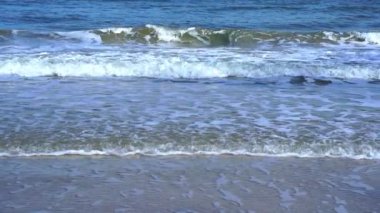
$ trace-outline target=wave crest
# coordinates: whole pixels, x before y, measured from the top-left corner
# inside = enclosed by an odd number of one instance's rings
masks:
[[[130,41],[153,44],[152,43],[166,42],[183,44],[197,46],[244,46],[267,42],[274,44],[290,43],[313,44],[336,44],[351,43],[380,44],[380,32],[325,32],[298,33],[288,32],[267,32],[242,29],[225,29],[217,30],[198,28],[193,27],[185,29],[174,29],[151,25],[146,25],[145,27],[137,28],[113,28],[94,30],[92,32],[100,36],[102,43],[124,43]]]
[[[131,42],[146,44],[169,43],[173,43],[181,45],[194,46],[249,46],[264,43],[268,43],[276,45],[280,45],[285,43],[308,44],[372,44],[376,45],[380,44],[380,32],[269,32],[244,29],[210,29],[194,27],[180,29],[178,28],[171,28],[148,24],[142,27],[106,28],[82,31],[60,32],[37,32],[17,30],[0,30],[0,41],[10,39],[16,39],[20,37],[35,38],[40,38],[54,40],[74,40],[88,43],[109,44],[123,44]]]

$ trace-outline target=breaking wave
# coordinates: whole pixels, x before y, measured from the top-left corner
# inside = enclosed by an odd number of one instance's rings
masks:
[[[0,30],[0,42],[14,39],[27,38],[31,39],[60,40],[69,40],[97,44],[122,44],[130,42],[147,44],[168,43],[172,43],[189,46],[248,46],[262,43],[281,44],[286,43],[309,44],[345,44],[349,43],[358,44],[380,44],[380,32],[269,32],[244,29],[209,29],[194,27],[180,29],[170,28],[148,24],[142,27],[108,28],[81,31],[61,32],[40,32],[17,30]]]

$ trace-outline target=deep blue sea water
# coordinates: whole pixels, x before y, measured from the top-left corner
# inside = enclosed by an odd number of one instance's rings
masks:
[[[380,2],[376,0],[354,0],[350,1],[342,0],[237,0],[230,1],[226,0],[206,0],[202,1],[192,0],[179,1],[175,0],[168,1],[160,0],[69,0],[46,1],[42,0],[23,0],[19,1],[7,0],[1,0],[0,28],[5,29],[43,30],[63,31],[93,29],[111,27],[135,27],[150,24],[172,27],[185,27],[226,28],[291,31],[313,31],[317,30],[340,31],[367,31],[380,30]]]
[[[217,154],[226,153],[255,155],[259,154],[270,155],[324,156],[363,158],[380,158],[380,143],[380,4],[378,0],[350,1],[337,0],[325,1],[278,0],[274,1],[218,1],[214,0],[196,1],[134,1],[110,0],[22,1],[0,0],[0,155],[107,154],[126,155],[139,153],[148,154]]]

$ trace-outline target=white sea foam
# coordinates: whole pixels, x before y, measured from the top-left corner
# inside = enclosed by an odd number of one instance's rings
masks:
[[[92,76],[96,77],[109,76],[143,77],[166,78],[218,78],[231,76],[255,78],[286,76],[296,76],[301,75],[313,77],[344,78],[349,79],[380,79],[380,68],[376,63],[366,62],[365,66],[359,64],[347,65],[336,60],[330,64],[328,60],[322,64],[318,61],[314,63],[315,52],[308,52],[289,54],[281,54],[281,52],[254,52],[250,54],[241,53],[230,50],[218,49],[212,50],[208,49],[182,50],[175,49],[173,50],[158,49],[147,52],[119,52],[115,51],[90,54],[73,53],[51,54],[47,54],[43,53],[34,55],[30,54],[17,56],[3,57],[0,61],[0,75],[14,75],[32,77],[52,75],[67,76]],[[270,58],[282,57],[277,61]],[[271,59],[269,62],[266,58]]]
[[[133,32],[132,33],[133,28],[129,27],[130,28],[104,28],[97,30],[105,33],[108,32],[110,32],[118,34],[121,33],[132,34]]]
[[[70,32],[57,32],[56,34],[67,38],[76,39],[89,44],[94,43],[100,44],[102,42],[101,37],[89,31],[72,31]]]
[[[202,78],[225,77],[229,74],[220,69],[226,69],[227,67],[219,67],[212,64],[204,63],[193,63],[186,61],[181,61],[181,59],[175,57],[169,58],[146,56],[141,56],[141,58],[136,61],[108,61],[103,58],[84,58],[81,56],[72,56],[74,57],[60,58],[45,58],[21,59],[23,60],[11,59],[0,62],[0,75],[16,75],[30,77],[43,76],[55,74],[62,76],[93,76],[97,77],[102,76],[110,76],[114,75],[118,76],[139,77],[175,78]]]
[[[341,44],[347,43],[360,44],[376,44],[374,45],[380,44],[380,32],[349,32],[345,33],[329,32],[325,31],[323,33],[326,39],[330,40],[331,41],[337,42]]]
[[[357,33],[359,37],[361,37],[366,41],[369,43],[378,44],[380,44],[380,33],[378,32],[369,32],[365,33]]]
[[[154,25],[149,25],[149,23],[146,27],[154,29],[158,36],[159,40],[167,42],[180,41],[179,37],[177,36],[182,32],[180,31],[167,29],[167,28],[162,27]]]

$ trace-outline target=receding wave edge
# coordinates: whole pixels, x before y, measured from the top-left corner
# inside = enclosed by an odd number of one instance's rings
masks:
[[[121,156],[119,157],[128,156],[142,155],[147,156],[179,156],[212,155],[233,155],[256,156],[283,157],[289,157],[312,158],[321,158],[325,157],[338,158],[363,159],[380,159],[380,155],[377,153],[370,155],[355,155],[343,154],[339,155],[331,153],[320,154],[312,153],[258,153],[248,152],[244,150],[238,150],[232,151],[228,150],[210,151],[197,151],[193,152],[179,151],[164,151],[166,152],[158,151],[136,151],[122,152],[114,150],[62,150],[64,151],[44,152],[38,152],[32,153],[22,152],[18,153],[0,152],[0,157],[27,157],[50,156],[68,156],[72,155],[85,156]]]

